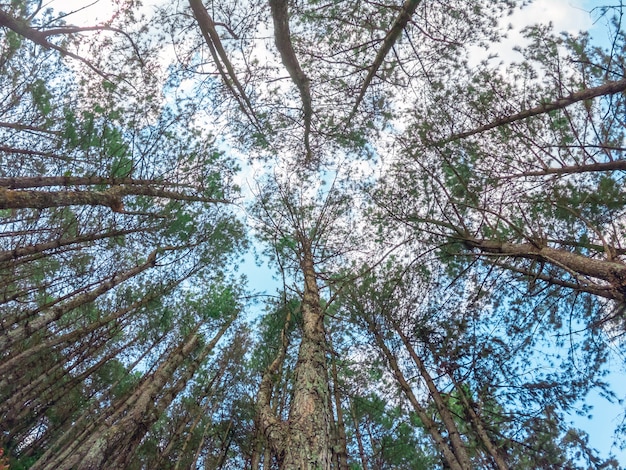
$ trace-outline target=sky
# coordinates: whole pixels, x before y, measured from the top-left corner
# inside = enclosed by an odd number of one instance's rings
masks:
[[[508,33],[508,38],[493,46],[489,53],[497,53],[497,59],[507,63],[521,59],[519,53],[513,51],[514,46],[523,45],[523,39],[520,31],[526,26],[539,22],[552,21],[555,31],[564,31],[574,34],[580,31],[590,31],[599,44],[608,44],[608,35],[606,31],[606,18],[599,18],[599,11],[593,9],[605,5],[616,4],[618,0],[536,0],[530,5],[505,18],[501,26],[511,25],[513,29]],[[604,457],[612,453],[626,466],[626,451],[621,451],[613,445],[613,431],[623,418],[623,406],[617,403],[611,403],[596,393],[588,402],[594,406],[590,418],[573,414],[571,418],[574,425],[588,431],[590,445],[599,450]],[[85,0],[51,0],[47,6],[67,12],[75,10],[81,10],[66,18],[67,22],[76,25],[94,25],[108,20],[114,12],[113,2],[109,0],[95,0],[89,8],[80,9],[85,6]],[[250,253],[240,271],[247,274],[251,290],[259,293],[274,294],[279,284],[265,266],[258,266]],[[624,361],[617,358],[611,366],[612,372],[608,379],[617,393],[619,399],[626,399],[624,384]],[[149,8],[160,1],[157,0],[145,0],[144,5]]]

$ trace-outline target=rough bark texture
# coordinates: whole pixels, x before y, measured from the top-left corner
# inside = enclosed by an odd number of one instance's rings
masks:
[[[52,461],[43,463],[36,467],[45,470],[68,470],[72,469],[85,470],[96,470],[104,468],[126,468],[131,458],[144,436],[193,375],[201,363],[212,350],[231,324],[233,319],[225,323],[210,342],[205,345],[179,379],[162,393],[175,372],[183,363],[197,346],[199,338],[197,330],[191,333],[183,344],[170,353],[166,360],[148,380],[143,381],[135,392],[116,408],[115,413],[99,424],[96,428],[83,434],[83,438],[73,443]]]
[[[138,195],[166,198],[183,201],[196,201],[214,203],[219,202],[227,204],[226,200],[186,194],[156,187],[141,185],[131,186],[123,185],[109,188],[102,191],[86,191],[82,190],[68,191],[15,190],[0,187],[0,209],[22,209],[26,208],[39,209],[77,205],[106,206],[117,212],[123,212],[123,196]]]
[[[479,249],[482,253],[537,260],[543,261],[554,266],[564,269],[574,276],[579,283],[584,287],[587,283],[585,276],[603,281],[607,284],[607,291],[611,291],[612,298],[619,300],[624,300],[626,291],[626,264],[616,259],[597,259],[567,251],[537,244],[523,243],[512,243],[478,239],[468,237],[463,240],[468,247]]]
[[[329,407],[329,390],[326,359],[326,338],[323,322],[324,316],[321,305],[312,256],[308,245],[303,243],[304,247],[301,265],[305,286],[302,303],[303,333],[295,373],[294,396],[289,415],[288,432],[286,436],[282,469],[330,470],[332,454],[331,411]]]
[[[272,386],[272,377],[277,371],[284,358],[287,345],[284,333],[288,328],[283,329],[283,347],[278,356],[265,373],[257,396],[258,412],[258,424],[279,461],[281,470],[331,470],[333,444],[332,423],[333,417],[330,405],[330,393],[326,360],[326,336],[323,322],[324,316],[317,284],[313,258],[308,241],[300,240],[302,249],[300,266],[304,277],[304,291],[301,305],[302,315],[302,338],[294,374],[294,382],[293,397],[287,422],[279,420],[270,405]]]

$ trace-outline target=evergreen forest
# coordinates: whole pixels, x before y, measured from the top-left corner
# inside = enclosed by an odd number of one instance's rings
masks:
[[[89,2],[25,0],[1,0],[0,5],[0,470],[152,470],[619,469],[626,444],[625,383],[626,359],[626,8],[620,0],[568,2],[547,0],[97,0]],[[537,5],[554,8],[558,2],[564,16],[583,13],[587,28],[563,33],[538,14],[522,26],[515,21]],[[613,440],[600,449],[584,420],[611,431]],[[601,416],[593,408],[601,401],[612,404],[618,414]]]

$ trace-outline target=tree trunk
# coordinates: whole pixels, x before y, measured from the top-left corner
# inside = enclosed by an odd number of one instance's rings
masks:
[[[302,338],[298,355],[298,359],[294,372],[294,387],[288,421],[284,423],[270,407],[271,392],[273,387],[272,378],[277,372],[284,359],[288,345],[286,334],[289,318],[283,332],[283,344],[278,356],[267,369],[260,385],[257,399],[258,413],[257,421],[272,449],[278,457],[281,470],[331,470],[333,440],[331,423],[333,418],[330,406],[330,394],[326,361],[326,336],[324,326],[324,312],[322,308],[310,244],[305,238],[300,237],[301,256],[300,265],[304,279],[304,291],[301,305],[302,315]]]
[[[339,470],[348,470],[347,435],[346,437],[344,418],[341,403],[341,398],[338,381],[338,374],[336,364],[336,360],[333,360],[331,364],[331,369],[333,381],[333,393],[336,411],[337,421],[336,427],[337,433],[337,444],[338,448],[336,452],[338,462],[337,462]],[[329,337],[329,343],[330,341],[330,335]]]
[[[192,332],[184,343],[172,351],[150,379],[143,382],[135,392],[116,408],[115,413],[99,423],[94,429],[70,445],[49,462],[38,462],[32,469],[53,470],[77,469],[84,470],[97,470],[110,465],[114,468],[122,468],[126,466],[143,437],[164,410],[185,385],[203,359],[208,355],[232,322],[232,319],[223,326],[212,340],[205,347],[187,371],[164,395],[157,399],[157,396],[170,380],[175,372],[196,347],[199,339],[197,331]]]
[[[470,469],[471,465],[470,459],[455,422],[453,416],[431,377],[423,362],[416,352],[412,345],[400,328],[394,325],[394,328],[400,337],[413,361],[417,367],[420,374],[425,382],[445,427],[454,452],[459,462],[463,468]]]
[[[24,324],[9,330],[0,337],[0,349],[7,351],[14,344],[26,338],[36,331],[47,326],[51,323],[58,320],[64,315],[70,311],[94,300],[123,282],[156,265],[156,261],[157,249],[148,256],[147,262],[125,272],[117,273],[108,280],[101,283],[97,288],[86,292],[61,305],[50,308],[45,305],[33,313],[36,314],[45,310],[44,314],[28,321]]]
[[[326,361],[326,337],[323,323],[324,315],[321,304],[312,255],[308,241],[302,241],[301,245],[303,249],[301,267],[304,277],[304,291],[302,305],[303,334],[295,370],[294,395],[289,414],[288,431],[285,437],[284,456],[281,468],[287,470],[297,469],[304,470],[330,470],[332,454],[331,413],[329,406],[329,388]]]
[[[431,436],[435,442],[437,448],[449,466],[453,470],[468,470],[469,467],[463,465],[438,430],[437,425],[420,404],[400,368],[395,357],[385,343],[376,325],[368,319],[366,320],[378,346],[385,356],[390,367],[399,385],[420,419],[425,429]]]
[[[363,444],[362,435],[360,429],[360,424],[357,417],[352,400],[350,400],[350,409],[353,422],[355,430],[355,435],[359,451],[359,454],[363,470],[368,470],[367,456],[366,456]]]

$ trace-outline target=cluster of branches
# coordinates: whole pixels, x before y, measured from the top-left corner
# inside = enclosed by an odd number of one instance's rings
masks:
[[[0,160],[0,243],[0,443],[14,463],[31,468],[249,468],[256,469],[441,468],[536,468],[617,467],[615,460],[598,458],[582,433],[569,427],[564,416],[595,387],[605,390],[602,378],[607,335],[620,332],[626,289],[623,171],[624,56],[626,41],[617,21],[610,52],[593,47],[587,35],[557,37],[546,27],[529,28],[523,62],[504,70],[488,61],[473,67],[466,59],[471,46],[485,46],[499,38],[498,20],[516,1],[466,1],[345,2],[340,5],[272,0],[267,4],[188,1],[175,13],[165,8],[149,27],[171,32],[171,45],[180,61],[158,73],[150,32],[143,41],[137,13],[130,4],[117,15],[133,34],[117,26],[73,27],[26,1],[0,8],[1,45]],[[255,333],[239,322],[242,291],[230,268],[247,235],[230,208],[237,194],[234,162],[219,152],[203,123],[207,114],[228,133],[226,138],[268,169],[250,210],[253,226],[283,282],[280,300],[270,304]],[[120,74],[108,73],[105,58],[89,58],[68,48],[78,36],[104,57],[111,49],[125,66]],[[79,69],[88,79],[74,81],[67,61]],[[107,39],[81,36],[92,31],[107,31]],[[255,37],[259,31],[272,31],[271,39]]]

